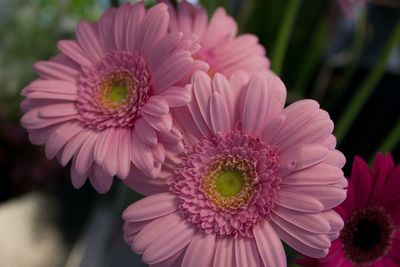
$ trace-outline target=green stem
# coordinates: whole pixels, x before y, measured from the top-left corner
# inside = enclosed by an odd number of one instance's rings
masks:
[[[276,43],[274,44],[274,48],[271,59],[271,68],[277,75],[281,74],[283,64],[287,48],[289,39],[295,22],[296,14],[302,0],[288,0],[287,8],[283,16],[283,19],[281,27],[279,31]]]
[[[394,149],[400,142],[400,118],[395,125],[391,130],[388,135],[384,140],[380,146],[378,150],[379,151],[384,152],[388,152]]]
[[[397,46],[400,42],[400,19],[395,26],[392,32],[379,57],[377,62],[366,79],[362,83],[351,100],[347,105],[338,121],[335,133],[337,141],[339,145],[347,133],[351,125],[359,114],[362,108],[383,76],[386,68],[386,66],[392,52]]]
[[[342,76],[336,85],[335,84],[333,90],[338,91],[334,95],[327,100],[327,107],[333,107],[341,97],[343,92],[348,86],[357,69],[358,64],[360,60],[363,51],[365,40],[366,31],[367,29],[366,12],[365,8],[362,8],[360,14],[359,14],[355,31],[353,38],[353,42],[351,52],[351,62],[345,66],[343,72]]]
[[[295,88],[294,90],[298,96],[304,96],[306,87],[318,65],[318,63],[321,57],[321,53],[324,47],[327,38],[328,32],[328,26],[326,21],[321,21],[317,26],[312,34],[313,36],[308,47],[306,52],[303,58],[303,63],[299,71],[294,84]]]

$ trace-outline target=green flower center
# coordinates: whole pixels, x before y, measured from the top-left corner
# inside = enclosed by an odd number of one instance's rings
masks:
[[[216,191],[224,197],[231,197],[236,195],[242,190],[244,183],[244,179],[240,172],[233,170],[225,170],[216,178],[215,182],[216,186]]]
[[[108,96],[108,100],[109,102],[117,104],[123,102],[127,97],[129,92],[128,88],[126,84],[118,84],[114,86],[113,86],[110,91]]]

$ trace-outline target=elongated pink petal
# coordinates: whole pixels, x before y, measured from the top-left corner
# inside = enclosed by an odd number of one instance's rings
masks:
[[[142,119],[138,119],[135,125],[134,131],[135,135],[136,135],[142,139],[142,141],[148,145],[152,145],[153,146],[157,144],[158,140],[157,135],[154,129],[146,120]]]
[[[183,87],[175,87],[175,86],[167,89],[160,93],[159,96],[163,97],[163,99],[167,102],[169,107],[178,107],[183,106],[189,103],[191,99],[191,94],[190,87],[187,86]]]
[[[129,174],[131,165],[131,160],[130,158],[132,145],[131,147],[131,133],[129,129],[126,129],[122,130],[121,128],[118,152],[119,166],[117,173],[118,177],[121,179],[126,179]]]
[[[182,266],[190,266],[207,267],[211,265],[214,254],[215,246],[215,234],[207,234],[203,233],[201,234],[197,234],[194,236],[186,250],[185,254],[182,261]]]
[[[260,256],[265,266],[269,267],[278,266],[286,266],[286,257],[284,249],[281,241],[275,231],[272,227],[268,221],[263,221],[253,228],[254,237],[257,245]]]
[[[92,64],[91,61],[85,53],[79,46],[76,41],[64,40],[58,42],[58,48],[69,58],[75,62],[82,66],[87,66]]]
[[[78,25],[76,29],[76,33],[78,42],[83,51],[88,55],[92,61],[92,62],[96,62],[101,59],[104,55],[102,48],[99,41],[99,35],[98,37],[97,27],[95,27],[91,23],[82,21]]]
[[[77,70],[65,65],[59,63],[48,61],[40,61],[34,64],[35,71],[36,70],[43,78],[47,79],[58,80],[64,81],[63,80],[74,82],[75,82],[79,74]]]
[[[68,116],[73,116],[78,114],[78,110],[77,110],[75,105],[71,103],[62,103],[64,104],[59,104],[49,105],[40,109],[39,114],[40,117],[46,118],[52,118]]]
[[[101,166],[94,164],[92,168],[91,172],[89,175],[89,181],[90,181],[92,185],[98,193],[105,193],[110,190],[111,187],[113,182],[113,177],[106,173]]]
[[[315,198],[304,193],[297,192],[284,190],[280,189],[278,193],[278,198],[276,204],[283,207],[294,210],[294,211],[307,212],[318,212],[323,211],[324,207],[321,202],[320,202]]]
[[[217,93],[215,93],[211,96],[210,103],[210,113],[213,114],[219,114],[216,116],[211,116],[211,122],[212,128],[214,133],[222,132],[226,132],[230,130],[232,126],[228,123],[231,121],[229,115],[228,110],[223,99],[221,95]]]
[[[172,228],[180,223],[183,219],[176,213],[170,213],[170,214],[156,219],[150,222],[143,228],[140,231],[136,236],[131,245],[132,250],[136,253],[143,254],[146,249],[154,242],[157,242],[159,237],[166,233]]]
[[[169,106],[168,104],[162,97],[158,96],[152,96],[146,103],[142,108],[142,112],[153,116],[161,116],[169,113]]]
[[[142,172],[139,170],[135,169],[131,169],[130,173],[126,179],[124,180],[124,184],[125,184],[132,189],[140,194],[147,196],[149,195],[166,192],[169,190],[169,186],[167,184],[164,180],[165,179],[157,178],[152,178],[147,176]]]
[[[61,159],[61,163],[64,167],[77,152],[80,148],[81,146],[91,134],[93,132],[86,130],[84,130],[78,134],[68,141],[64,148],[62,152]]]
[[[53,132],[52,133],[47,141],[46,146],[46,157],[49,159],[53,158],[68,141],[77,134],[83,131],[82,127],[79,123],[75,122],[69,122],[71,123],[66,123],[60,126]]]
[[[75,162],[74,167],[78,173],[83,174],[87,173],[92,164],[94,160],[94,147],[96,142],[97,136],[97,134],[93,133],[86,139],[86,140],[82,145],[78,153],[77,153]]]
[[[295,185],[322,185],[333,184],[338,182],[344,177],[343,171],[339,168],[322,162],[311,167],[294,172],[284,178],[283,181],[284,184]]]
[[[114,23],[117,10],[114,8],[109,8],[111,9],[106,10],[100,19],[98,25],[99,41],[102,47],[102,50],[106,52],[107,51],[114,51],[116,48],[115,41],[111,34],[113,32],[114,28]]]
[[[221,238],[217,238],[216,243],[215,254],[214,258],[213,267],[226,266],[230,266],[234,267],[238,265],[236,265],[235,250],[235,243],[233,239],[228,237],[219,237]]]
[[[239,266],[261,266],[261,261],[260,257],[255,240],[250,238],[236,238],[235,241],[235,249],[236,265]]]
[[[163,235],[159,237],[158,241],[151,244],[145,251],[143,255],[143,261],[149,264],[154,264],[165,260],[174,255],[182,249],[187,246],[190,242],[195,234],[194,228],[187,222],[183,221],[178,225],[174,227]]]
[[[168,192],[165,193],[155,194],[140,200],[132,204],[124,211],[122,216],[124,220],[134,222],[153,219],[169,214],[177,210],[178,206],[176,196]]]
[[[25,94],[26,95],[30,95],[30,93],[35,92],[57,93],[59,94],[75,96],[77,93],[77,87],[76,82],[65,80],[36,80],[29,84],[28,89],[29,93]]]
[[[142,141],[135,133],[131,135],[132,139],[131,142],[132,146],[131,151],[131,160],[133,161],[137,168],[149,175],[154,176],[158,174],[154,172],[154,159],[151,148]]]
[[[143,2],[137,2],[133,7],[131,12],[127,15],[126,27],[126,31],[124,32],[120,32],[125,36],[126,48],[130,51],[140,51],[140,44],[142,40],[141,39],[140,30],[142,27],[143,18],[145,17],[146,10]],[[123,42],[123,40],[120,41]]]

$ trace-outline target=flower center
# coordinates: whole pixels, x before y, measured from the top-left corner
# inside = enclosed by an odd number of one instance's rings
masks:
[[[112,74],[108,77],[100,84],[99,99],[103,104],[105,108],[112,109],[118,109],[129,102],[129,95],[132,94],[133,96],[133,101],[129,104],[134,104],[136,97],[134,94],[136,93],[135,90],[134,81],[128,73],[115,73],[117,74]]]
[[[370,207],[360,210],[354,213],[347,221],[341,233],[341,240],[343,244],[345,252],[350,261],[357,265],[362,264],[370,264],[384,256],[391,246],[394,230],[393,222],[391,218],[385,211],[383,208]]]
[[[229,155],[225,157],[219,158],[209,166],[204,179],[204,191],[209,199],[217,206],[223,208],[237,208],[246,205],[252,197],[254,190],[253,186],[256,174],[248,160]]]
[[[243,188],[244,180],[242,176],[239,171],[233,170],[225,170],[217,177],[215,182],[216,186],[216,190],[221,196],[225,197],[229,197],[237,195],[241,190]]]
[[[262,220],[269,220],[271,216],[271,211],[277,198],[277,192],[282,179],[276,174],[279,166],[277,148],[267,145],[259,138],[243,134],[238,131],[233,131],[225,134],[217,134],[211,138],[205,138],[196,143],[181,159],[180,167],[176,168],[172,177],[170,190],[177,195],[180,202],[179,209],[182,215],[190,222],[207,233],[214,233],[218,235],[253,237],[252,227]]]
[[[78,96],[77,107],[79,111],[81,122],[91,129],[101,131],[107,128],[114,127],[132,128],[136,119],[140,115],[139,111],[142,105],[147,101],[151,94],[151,80],[146,63],[140,55],[120,51],[110,53],[99,62],[91,67],[84,67],[78,82]]]

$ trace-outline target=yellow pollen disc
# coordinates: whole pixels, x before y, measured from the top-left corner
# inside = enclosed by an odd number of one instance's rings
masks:
[[[126,104],[127,104],[131,94],[134,93],[134,82],[129,74],[123,73],[116,73],[118,74],[113,74],[107,77],[100,85],[99,99],[102,104],[107,108],[113,109],[117,109]]]
[[[238,172],[234,170],[227,170],[222,172],[222,174],[217,177],[215,183],[216,181],[216,190],[224,197],[229,197],[237,195],[241,190],[243,186],[244,182],[242,175]]]
[[[216,205],[222,208],[234,209],[246,205],[252,198],[254,191],[254,183],[256,175],[255,171],[251,164],[246,160],[237,158],[232,156],[228,156],[218,160],[210,165],[205,175],[203,189],[208,199],[212,201]]]
[[[108,96],[108,98],[109,102],[118,103],[123,102],[121,101],[125,100],[128,95],[128,89],[126,85],[117,85],[112,87]]]

